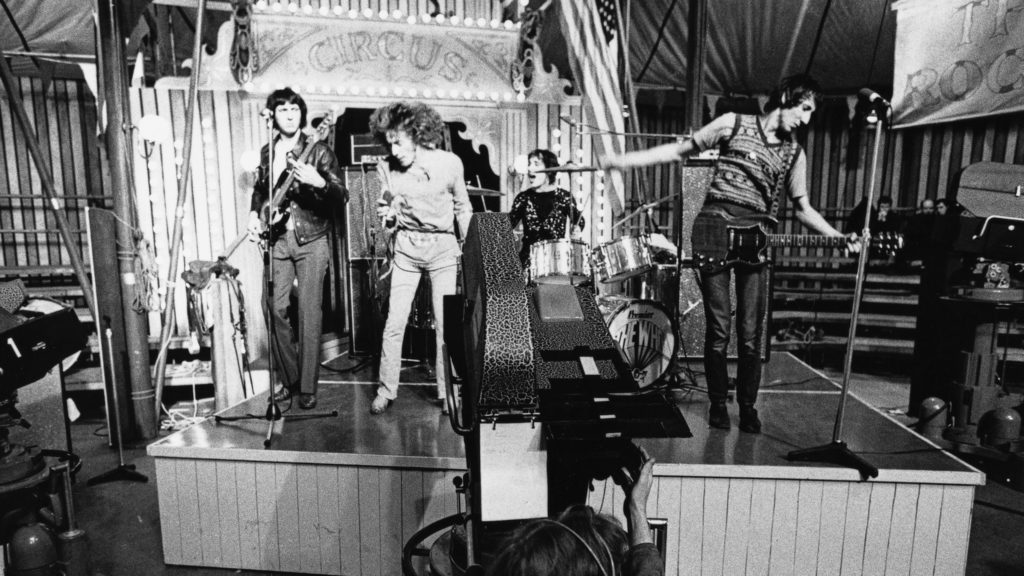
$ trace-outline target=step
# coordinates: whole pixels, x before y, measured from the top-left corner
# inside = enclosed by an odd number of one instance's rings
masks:
[[[773,310],[770,317],[774,321],[797,320],[820,323],[839,323],[848,324],[850,320],[850,312],[815,312],[803,310]],[[861,313],[858,317],[858,323],[860,327],[877,327],[907,329],[914,329],[916,325],[916,317],[889,314]]]
[[[775,288],[773,292],[773,300],[786,302],[805,301],[851,301],[853,294],[853,290],[819,290],[809,289]],[[914,294],[908,294],[904,292],[872,291],[863,293],[862,303],[914,306],[918,305],[918,296]]]

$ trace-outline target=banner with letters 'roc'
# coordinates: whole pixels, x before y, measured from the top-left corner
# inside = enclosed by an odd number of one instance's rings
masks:
[[[902,127],[966,119],[1024,110],[1024,0],[901,0],[892,6],[898,12],[894,61],[893,102],[894,126]]]

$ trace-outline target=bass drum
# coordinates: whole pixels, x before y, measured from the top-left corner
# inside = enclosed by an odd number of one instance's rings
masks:
[[[610,333],[639,387],[644,388],[661,382],[666,376],[671,368],[677,353],[678,346],[675,324],[662,304],[649,300],[629,300],[622,305],[612,306],[611,315],[606,317]],[[621,299],[615,304],[622,304]]]

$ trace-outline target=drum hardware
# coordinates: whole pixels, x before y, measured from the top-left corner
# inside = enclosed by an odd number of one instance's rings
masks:
[[[500,191],[474,186],[467,186],[467,193],[471,196],[494,197],[500,197],[504,194]]]
[[[552,167],[548,168],[528,169],[528,174],[543,173],[559,173],[564,172],[568,173],[589,172],[594,172],[602,169],[598,167],[594,166],[577,165],[570,163],[568,163],[561,166]]]
[[[644,273],[651,269],[652,265],[648,235],[632,236],[627,235],[601,245],[593,250],[593,268],[599,281],[603,283],[610,283],[625,280]]]
[[[528,270],[530,281],[536,284],[567,284],[580,285],[590,278],[591,272],[591,263],[588,254],[588,245],[583,241],[567,239],[539,241],[530,246],[530,262]]]

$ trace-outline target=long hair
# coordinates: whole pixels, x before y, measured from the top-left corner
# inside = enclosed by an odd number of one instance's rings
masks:
[[[273,113],[277,107],[286,104],[296,104],[300,110],[300,129],[305,128],[307,124],[307,106],[304,100],[300,95],[290,88],[286,88],[278,89],[269,94],[266,101],[265,107]]]
[[[422,102],[410,102],[402,101],[392,103],[376,109],[371,115],[369,122],[371,132],[375,140],[383,146],[388,146],[387,137],[387,131],[405,132],[418,145],[425,148],[437,148],[442,141],[445,125],[437,111]]]
[[[780,108],[793,108],[812,98],[817,104],[821,97],[821,87],[811,76],[804,74],[798,74],[786,78],[770,93],[768,101],[765,106],[765,113]]]
[[[541,161],[545,168],[553,168],[559,166],[559,162],[557,156],[549,150],[545,149],[535,149],[528,154],[528,160],[531,159],[536,158]],[[546,174],[548,182],[551,183],[555,182],[558,173],[551,172]]]
[[[597,514],[590,506],[576,505],[569,508],[555,520],[542,519],[531,522],[521,527],[506,541],[488,569],[489,576],[610,576],[619,574],[628,546],[628,535],[614,517]]]

